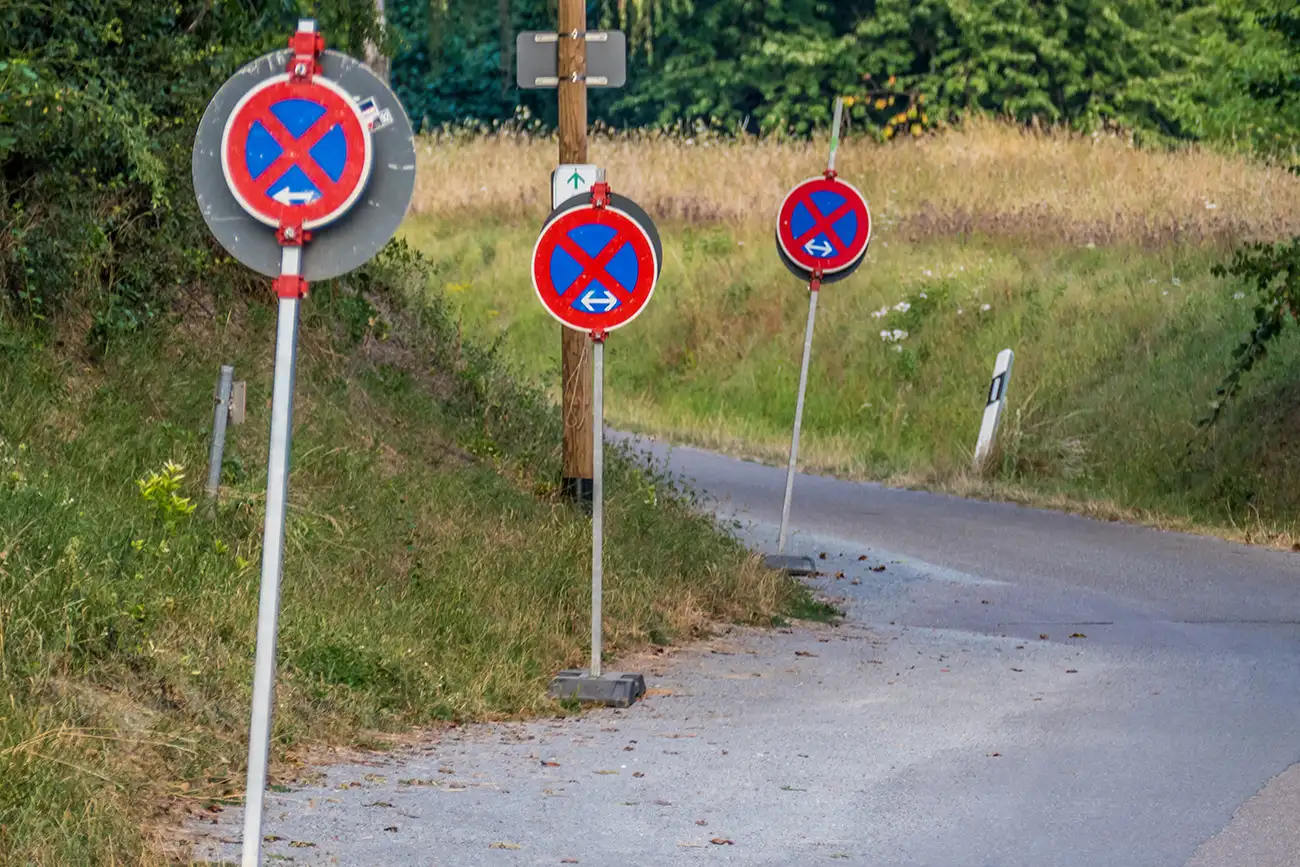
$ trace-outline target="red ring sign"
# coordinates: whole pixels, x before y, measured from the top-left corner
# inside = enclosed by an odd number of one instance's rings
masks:
[[[625,325],[642,312],[653,293],[658,277],[658,264],[649,233],[643,226],[623,211],[613,207],[582,206],[566,211],[547,224],[537,242],[532,259],[532,279],[537,296],[549,313],[567,327],[586,332],[609,331]]]
[[[325,226],[341,217],[358,200],[371,174],[372,155],[370,130],[354,100],[334,82],[317,75],[308,82],[292,82],[287,74],[275,77],[250,90],[235,106],[225,126],[221,147],[222,173],[236,201],[256,220],[271,226],[300,224],[305,230]]]
[[[864,197],[854,186],[834,178],[818,177],[803,181],[789,193],[781,207],[777,223],[777,239],[783,253],[799,267],[811,272],[819,270],[828,275],[840,272],[853,266],[864,256],[870,239],[871,225],[869,210]]]

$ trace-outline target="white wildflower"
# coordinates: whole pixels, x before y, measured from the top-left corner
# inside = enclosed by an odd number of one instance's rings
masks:
[[[923,299],[927,299],[928,297],[927,293],[923,292],[919,292],[919,297]]]
[[[1171,279],[1172,285],[1176,287],[1181,286],[1181,280],[1176,277]]]
[[[928,278],[933,276],[932,270],[928,269],[924,269],[923,271],[923,275]]]
[[[889,309],[887,305],[878,310],[871,313],[872,317],[877,319],[882,318],[888,315]]]
[[[903,348],[900,344],[895,344],[892,348],[894,352],[900,352],[900,354],[903,350]]]
[[[991,310],[991,305],[986,303],[980,307],[982,312],[986,312]]]
[[[1213,203],[1206,200],[1205,203],[1205,209],[1210,210],[1214,210],[1218,207],[1217,203]]]
[[[957,315],[960,315],[959,316],[964,314],[964,309],[960,308],[957,308]]]
[[[893,308],[893,310],[903,313],[907,312],[910,308],[911,305],[905,301],[899,301]]]
[[[1245,293],[1240,291],[1233,293],[1232,300],[1241,300],[1245,298]]]

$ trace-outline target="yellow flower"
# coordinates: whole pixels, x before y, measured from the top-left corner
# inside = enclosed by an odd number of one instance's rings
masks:
[[[911,126],[910,130],[912,137],[919,137],[922,133],[923,129],[919,122]]]
[[[878,110],[883,110],[887,105],[886,99],[880,98],[875,101],[875,108]]]

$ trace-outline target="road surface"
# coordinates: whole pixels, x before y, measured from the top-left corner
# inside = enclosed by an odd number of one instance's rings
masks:
[[[267,852],[298,864],[397,865],[783,865],[849,864],[876,867],[1295,867],[1300,856],[1300,556],[1029,509],[802,475],[796,483],[790,551],[814,557],[823,576],[809,580],[846,610],[845,623],[765,633],[741,630],[668,659],[640,660],[653,694],[630,711],[596,711],[578,720],[460,728],[408,752],[326,769],[320,783],[276,796],[268,807]],[[757,550],[773,550],[785,471],[687,449],[648,448],[693,483]],[[203,857],[237,861],[240,812],[231,809],[207,833]]]

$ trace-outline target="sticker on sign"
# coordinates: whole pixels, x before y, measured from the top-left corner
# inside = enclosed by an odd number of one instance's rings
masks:
[[[597,166],[588,164],[561,164],[552,175],[552,209],[558,208],[562,204],[575,196],[588,194],[603,173]]]

